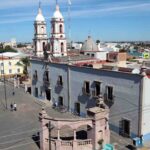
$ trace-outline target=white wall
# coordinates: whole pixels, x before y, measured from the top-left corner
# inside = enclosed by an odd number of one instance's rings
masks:
[[[143,102],[142,106],[143,104],[142,111],[142,134],[144,135],[150,133],[150,80],[146,75],[143,79]]]

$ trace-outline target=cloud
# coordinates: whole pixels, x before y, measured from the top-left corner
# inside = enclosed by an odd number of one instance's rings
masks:
[[[142,4],[137,4],[131,5],[121,6],[123,5],[118,6],[114,6],[102,8],[99,8],[95,9],[95,8],[84,10],[75,11],[71,14],[75,17],[81,16],[86,17],[88,14],[88,18],[90,16],[98,15],[100,16],[101,15],[105,15],[103,14],[107,15],[108,12],[108,14],[113,13],[119,13],[126,12],[128,13],[129,11],[136,12],[147,11],[149,10],[150,12],[150,3],[146,3]]]
[[[91,16],[95,16],[97,17],[115,14],[115,15],[118,14],[124,13],[125,14],[129,14],[129,12],[141,12],[150,11],[150,3],[138,3],[128,2],[110,3],[105,3],[89,5],[87,2],[86,5],[80,5],[80,0],[76,0],[76,4],[72,5],[71,8],[72,9],[71,13],[71,17],[80,18],[85,18]],[[27,12],[26,10],[22,9],[21,12],[3,13],[2,12],[0,17],[1,21],[0,24],[13,23],[21,22],[34,21],[37,11],[35,12],[31,10]],[[36,4],[37,6],[37,0],[15,0],[11,1],[9,0],[5,0],[2,4],[4,7],[6,4],[7,1],[8,2],[9,2],[7,6],[9,6],[7,8],[11,5],[12,8],[14,4],[16,6],[14,7],[25,5],[25,6],[29,5],[33,4],[32,5]],[[49,20],[52,15],[52,10],[43,8],[44,9],[44,16]],[[68,17],[66,6],[67,5],[61,5],[63,9],[62,11],[64,16],[67,17]],[[49,4],[49,5],[55,2],[56,1],[43,0],[42,2],[45,4]],[[60,3],[64,3],[65,1],[67,4],[67,0],[61,0]],[[82,2],[89,1],[87,0],[82,0]],[[0,6],[1,8],[2,6],[0,4]]]

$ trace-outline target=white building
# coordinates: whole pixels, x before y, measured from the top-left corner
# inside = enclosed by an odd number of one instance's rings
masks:
[[[60,11],[59,6],[57,3],[56,8],[56,9],[51,20],[51,31],[50,44],[50,48],[52,55],[56,57],[65,56],[67,55],[67,46],[65,34],[65,30],[64,19]]]
[[[81,53],[84,53],[82,54],[87,55],[100,60],[106,60],[107,58],[107,53],[109,52],[101,50],[98,48],[98,46],[91,37],[92,36],[88,36],[88,39],[84,41],[86,42],[83,43],[83,45],[81,49]]]
[[[48,43],[47,33],[46,28],[46,22],[44,17],[42,13],[42,11],[40,5],[39,6],[38,15],[36,17],[34,24],[34,40],[33,38],[34,46],[34,55],[38,56],[39,57],[43,57],[44,53],[44,50],[48,49],[46,48]]]

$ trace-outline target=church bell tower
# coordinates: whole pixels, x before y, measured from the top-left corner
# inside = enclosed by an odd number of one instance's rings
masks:
[[[38,57],[43,57],[44,55],[44,51],[48,49],[47,48],[48,41],[46,27],[46,22],[44,17],[42,13],[41,4],[40,2],[39,5],[38,13],[35,20],[34,25],[34,37],[33,41],[34,45],[34,55]]]
[[[50,45],[50,49],[53,56],[56,57],[66,56],[67,54],[67,46],[65,34],[65,30],[64,19],[60,11],[58,3],[56,3],[56,9],[51,20],[51,30]]]

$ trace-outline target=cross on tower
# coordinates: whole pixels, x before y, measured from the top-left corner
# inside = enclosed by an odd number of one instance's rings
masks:
[[[39,1],[39,8],[41,8],[41,1]]]

